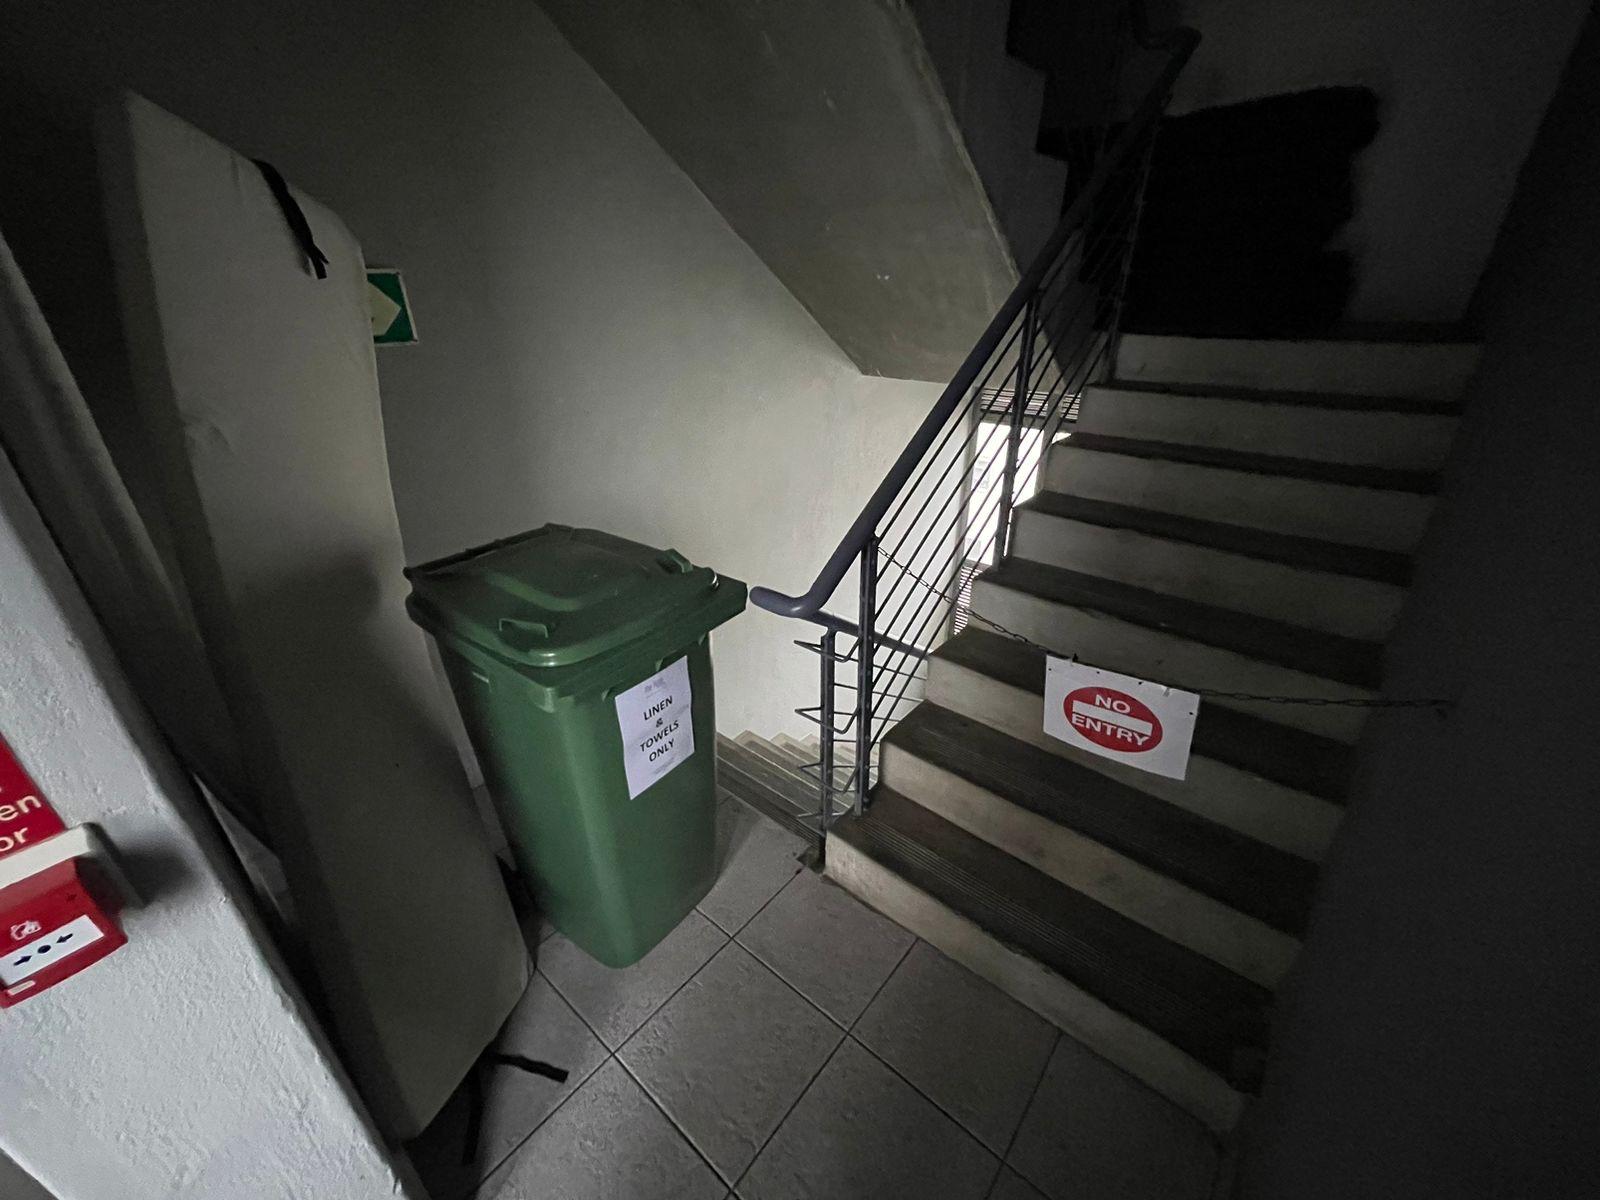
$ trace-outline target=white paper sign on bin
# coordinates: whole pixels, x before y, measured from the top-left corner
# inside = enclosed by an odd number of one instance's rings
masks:
[[[1174,779],[1185,778],[1200,697],[1193,693],[1065,659],[1048,657],[1044,701],[1044,732],[1088,753]]]
[[[630,799],[634,798],[690,757],[694,751],[691,690],[687,656],[616,696],[615,702],[623,745],[625,770]]]

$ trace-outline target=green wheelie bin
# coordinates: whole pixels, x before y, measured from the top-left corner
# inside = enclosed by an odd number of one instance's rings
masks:
[[[514,852],[538,904],[553,925],[600,962],[617,968],[635,962],[676,926],[710,888],[715,873],[716,741],[709,631],[744,609],[746,585],[692,564],[675,551],[654,549],[595,530],[548,526],[410,569],[409,614],[436,639],[463,719]]]

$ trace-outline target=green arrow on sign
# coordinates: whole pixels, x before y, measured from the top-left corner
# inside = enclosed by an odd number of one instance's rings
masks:
[[[368,284],[368,296],[374,342],[379,345],[413,343],[418,340],[403,282],[399,269],[369,268],[366,273]]]

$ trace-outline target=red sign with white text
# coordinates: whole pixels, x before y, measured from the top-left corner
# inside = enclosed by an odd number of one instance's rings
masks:
[[[1130,767],[1179,780],[1185,779],[1199,703],[1198,694],[1071,660],[1047,656],[1043,732],[1083,752]]]
[[[1069,693],[1063,701],[1063,712],[1070,725],[1074,727],[1087,739],[1102,747],[1130,753],[1148,752],[1159,746],[1163,738],[1163,727],[1155,713],[1135,696],[1103,686],[1080,688]]]
[[[4,741],[0,738],[0,858],[37,843],[66,829],[64,823],[46,800]]]

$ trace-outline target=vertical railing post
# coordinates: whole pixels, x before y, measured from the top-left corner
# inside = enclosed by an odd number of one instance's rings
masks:
[[[1004,469],[1000,482],[1001,490],[994,541],[994,564],[999,564],[1007,550],[1023,426],[1029,399],[1033,352],[1037,329],[1039,294],[1036,290],[1029,298],[1022,315],[1023,324],[1016,383],[1011,408]]]
[[[825,855],[828,829],[831,822],[835,751],[834,742],[835,702],[836,630],[829,628],[821,636],[820,700],[819,825],[819,850]]]
[[[1147,140],[1135,169],[1139,172],[1115,291],[1107,332],[1106,352],[1102,360],[1107,377],[1114,377],[1122,332],[1122,318],[1136,245],[1144,207],[1155,142],[1159,125],[1159,121],[1153,122],[1146,136]]]
[[[864,810],[870,782],[870,755],[872,746],[873,694],[873,660],[878,548],[878,537],[874,535],[868,539],[862,551],[859,566],[859,636],[858,640],[855,787],[854,811],[859,814]]]

